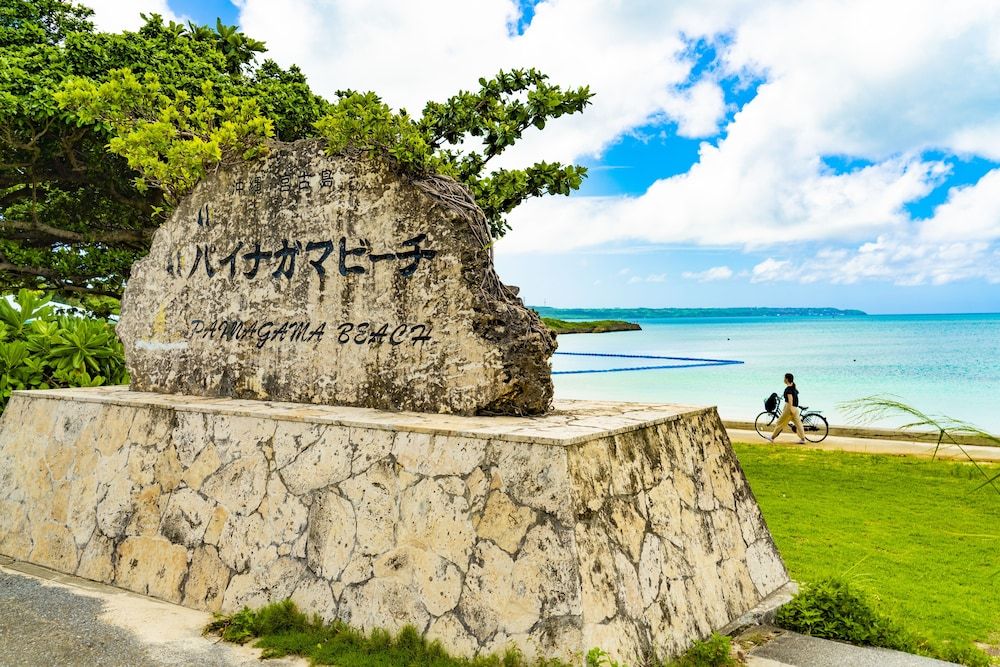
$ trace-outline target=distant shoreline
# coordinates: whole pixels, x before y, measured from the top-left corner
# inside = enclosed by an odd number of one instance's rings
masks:
[[[861,310],[829,308],[779,308],[757,307],[725,308],[559,308],[543,306],[531,306],[543,317],[567,320],[600,320],[611,319],[618,320],[692,318],[761,317],[868,317],[867,313]]]

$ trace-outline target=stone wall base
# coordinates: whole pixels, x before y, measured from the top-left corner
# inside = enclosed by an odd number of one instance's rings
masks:
[[[557,402],[553,414],[536,418],[463,417],[141,393],[116,387],[15,393],[0,422],[0,554],[196,608],[225,612],[291,597],[304,609],[366,629],[412,626],[462,655],[501,651],[513,644],[527,654],[577,659],[594,646],[631,665],[681,652],[692,642],[733,621],[787,581],[787,574],[714,408],[589,402]]]

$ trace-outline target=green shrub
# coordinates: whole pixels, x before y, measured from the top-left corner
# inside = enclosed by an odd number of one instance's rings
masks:
[[[587,654],[585,663],[586,667],[625,667],[620,663],[611,659],[609,655],[602,649],[594,647]]]
[[[839,640],[858,645],[869,645],[908,651],[915,645],[915,638],[893,620],[876,609],[866,596],[855,590],[845,581],[831,578],[804,585],[798,594],[787,604],[778,610],[776,620],[781,627],[815,637]]]
[[[739,664],[733,657],[731,653],[731,639],[727,636],[720,635],[713,633],[709,638],[696,642],[683,654],[679,658],[667,663],[667,667],[735,667]]]
[[[875,607],[869,598],[840,579],[829,578],[805,585],[790,602],[779,609],[776,615],[777,624],[786,629],[817,637],[842,641],[854,644],[880,647],[932,657],[973,667],[989,667],[990,659],[984,652],[974,646],[934,642],[916,635]]]
[[[14,299],[17,308],[5,297],[0,297],[0,411],[5,407],[12,391],[23,389],[46,389],[58,387],[83,387],[128,383],[122,345],[116,336],[113,324],[103,319],[56,314],[48,298],[37,292],[21,290]]]

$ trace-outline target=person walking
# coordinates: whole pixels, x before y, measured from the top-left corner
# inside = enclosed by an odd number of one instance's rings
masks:
[[[783,410],[773,431],[770,436],[765,436],[769,442],[773,442],[781,432],[784,427],[791,421],[794,423],[798,437],[799,435],[798,443],[802,444],[806,443],[803,437],[804,432],[800,416],[799,401],[799,394],[794,382],[794,377],[792,373],[785,373],[784,378],[785,388],[783,394],[785,402]]]

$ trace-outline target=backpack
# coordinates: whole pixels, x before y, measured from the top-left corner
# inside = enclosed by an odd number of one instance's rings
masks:
[[[773,412],[776,409],[778,401],[778,397],[777,393],[773,393],[765,400],[764,404],[765,410],[769,412]]]

